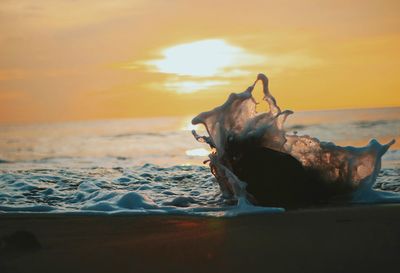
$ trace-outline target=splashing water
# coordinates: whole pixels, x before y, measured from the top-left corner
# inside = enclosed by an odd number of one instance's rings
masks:
[[[210,133],[206,138],[195,134],[197,140],[210,143],[212,152],[210,160],[214,177],[207,166],[199,166],[207,157],[209,149],[191,138],[189,130],[198,128],[187,124],[191,117],[102,120],[45,124],[0,124],[0,213],[20,213],[127,214],[174,214],[220,216],[233,216],[244,213],[281,212],[287,209],[322,203],[336,197],[347,197],[336,202],[398,202],[400,194],[400,108],[395,108],[298,112],[285,122],[286,133],[283,129],[283,120],[290,111],[280,111],[265,84],[267,104],[271,103],[271,112],[257,114],[251,92],[233,95],[225,105],[198,117],[206,122]],[[348,143],[354,146],[368,142],[372,133],[378,138],[387,141],[393,138],[397,141],[383,157],[382,168],[372,191],[371,186],[379,170],[380,158],[386,148],[373,141],[369,146],[362,148],[340,147],[301,135],[313,135],[322,140],[331,140],[338,144]]]
[[[212,149],[209,159],[211,171],[216,178],[224,197],[233,199],[238,201],[238,207],[249,206],[253,204],[293,207],[310,206],[338,199],[358,203],[400,202],[400,195],[393,192],[385,192],[373,189],[375,180],[379,173],[381,166],[381,158],[384,154],[395,141],[382,145],[374,139],[365,147],[342,147],[330,142],[324,142],[307,135],[302,136],[286,133],[284,126],[287,117],[294,113],[289,110],[282,111],[271,94],[268,87],[268,79],[264,74],[259,74],[256,81],[242,93],[237,94],[233,93],[224,104],[210,111],[201,113],[192,120],[193,125],[204,124],[209,136],[200,136],[193,130],[194,137],[200,142],[207,143]],[[262,83],[264,98],[269,107],[269,112],[257,113],[256,108],[257,103],[251,94],[258,80]]]

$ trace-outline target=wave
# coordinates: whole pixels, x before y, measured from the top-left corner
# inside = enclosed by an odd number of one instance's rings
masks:
[[[181,165],[166,167],[150,164],[146,164],[139,167],[115,167],[67,168],[19,169],[0,172],[0,212],[26,213],[62,213],[85,214],[186,214],[191,215],[230,216],[237,215],[236,207],[226,203],[221,197],[217,186],[206,167],[200,166]],[[275,213],[280,210],[268,210]]]
[[[136,137],[140,136],[145,137],[158,136],[156,137],[164,136],[167,134],[165,133],[159,133],[151,132],[148,132],[144,133],[126,133],[114,135],[109,135],[105,137],[114,138],[125,138]]]
[[[5,159],[0,159],[0,164],[7,163],[12,163],[12,161],[4,160]]]
[[[284,128],[285,121],[293,112],[289,110],[282,111],[269,90],[267,77],[260,73],[255,82],[242,93],[232,93],[224,104],[209,111],[201,113],[192,120],[193,125],[203,124],[207,130],[208,136],[200,136],[194,131],[192,132],[196,140],[208,144],[212,149],[209,162],[212,174],[216,177],[224,197],[236,200],[240,206],[244,204],[248,205],[255,204],[265,206],[280,206],[288,208],[294,208],[318,205],[336,200],[343,200],[356,203],[391,202],[400,202],[400,195],[396,193],[381,192],[372,188],[381,167],[381,158],[395,141],[393,140],[383,145],[373,138],[366,147],[338,146],[331,142],[323,142],[313,137],[307,135],[287,134]],[[251,94],[258,81],[262,83],[264,99],[269,108],[268,112],[256,113],[256,107],[257,103]],[[372,126],[380,123],[368,122],[359,126]]]
[[[393,121],[389,120],[376,120],[374,121],[364,121],[354,122],[354,124],[362,128],[369,128],[377,126],[385,125]]]
[[[258,207],[243,203],[239,207],[231,200],[223,198],[218,185],[206,166],[178,165],[167,167],[151,164],[146,164],[142,166],[73,168],[54,167],[0,170],[0,213],[24,213],[91,214],[174,214],[215,216],[228,217],[242,214],[265,213],[276,213],[283,212],[284,208]],[[375,189],[388,194],[393,194],[387,191],[400,192],[400,174],[398,168],[384,168],[378,176]]]

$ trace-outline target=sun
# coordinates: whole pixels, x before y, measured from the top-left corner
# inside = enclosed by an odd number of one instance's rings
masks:
[[[240,47],[234,46],[221,39],[209,39],[207,40],[202,40],[189,43],[181,44],[165,49],[162,53],[163,57],[162,59],[149,61],[148,64],[154,66],[160,72],[174,74],[182,76],[205,77],[215,76],[216,75],[224,72],[224,69],[234,66],[244,54],[244,50]]]
[[[161,51],[162,58],[145,61],[145,64],[149,67],[151,71],[171,75],[164,83],[163,88],[182,94],[186,94],[204,90],[209,90],[218,86],[224,86],[229,84],[229,78],[250,73],[243,68],[249,65],[258,63],[262,60],[261,56],[248,52],[243,48],[239,46],[231,44],[223,39],[205,39],[176,45],[166,48]]]

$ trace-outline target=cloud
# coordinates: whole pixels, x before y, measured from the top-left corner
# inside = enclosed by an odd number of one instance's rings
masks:
[[[158,73],[167,75],[162,84],[157,86],[181,94],[186,94],[201,91],[209,90],[216,87],[227,85],[234,79],[246,77],[252,74],[256,74],[267,69],[269,74],[274,74],[282,72],[288,69],[298,69],[316,65],[320,63],[319,60],[298,52],[273,54],[257,54],[249,51],[242,47],[230,43],[223,39],[206,39],[180,44],[168,47],[161,51],[161,58],[147,60],[132,63],[123,67],[127,69],[144,69],[152,73]]]

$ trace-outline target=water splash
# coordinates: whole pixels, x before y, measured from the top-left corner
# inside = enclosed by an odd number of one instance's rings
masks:
[[[400,202],[400,195],[396,193],[384,192],[372,189],[381,167],[381,158],[395,140],[383,145],[374,139],[365,147],[342,147],[330,142],[323,142],[308,135],[300,136],[286,133],[284,126],[287,117],[294,113],[289,110],[282,111],[269,90],[267,77],[260,73],[255,82],[242,93],[232,93],[224,104],[210,111],[201,113],[192,120],[192,125],[203,124],[208,132],[208,136],[200,136],[193,129],[192,133],[197,141],[207,143],[212,149],[209,158],[211,171],[217,180],[224,197],[237,200],[240,206],[244,203],[260,204],[264,206],[279,206],[296,207],[306,205],[313,205],[337,199],[360,203],[385,202]],[[256,109],[257,103],[252,95],[253,88],[261,80],[264,95],[263,99],[269,107],[269,112],[257,113]]]

